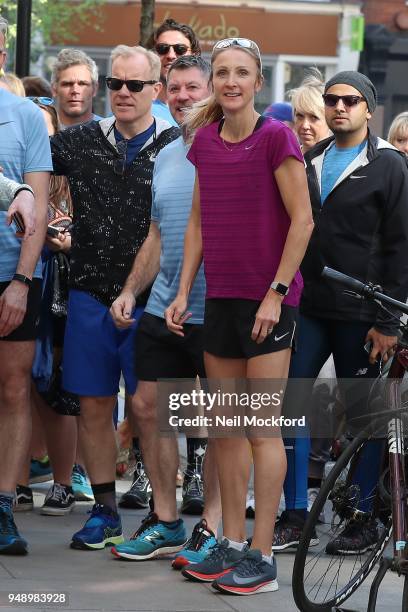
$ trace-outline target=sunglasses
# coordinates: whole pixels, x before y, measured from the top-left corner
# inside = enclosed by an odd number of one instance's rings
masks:
[[[40,96],[39,97],[35,96],[27,96],[27,98],[37,104],[41,104],[45,106],[49,106],[54,104],[54,100],[52,98]]]
[[[167,55],[171,48],[173,48],[174,52],[177,56],[181,56],[186,54],[190,49],[187,45],[178,43],[173,45],[165,43],[157,43],[155,46],[155,50],[158,55]]]
[[[149,80],[145,81],[132,79],[128,80],[124,80],[113,77],[106,77],[106,84],[109,89],[115,91],[120,91],[125,84],[129,91],[134,93],[142,91],[145,85],[154,85],[157,81],[153,80]]]
[[[332,108],[336,107],[340,99],[346,108],[350,108],[354,106],[357,106],[360,102],[365,101],[364,97],[356,95],[348,95],[340,96],[333,94],[323,94],[323,98],[325,106]]]
[[[245,38],[228,38],[219,41],[215,44],[212,51],[212,56],[216,50],[221,50],[236,46],[254,51],[258,57],[261,64],[261,70],[262,66],[260,50],[257,44],[253,41],[249,39]]]

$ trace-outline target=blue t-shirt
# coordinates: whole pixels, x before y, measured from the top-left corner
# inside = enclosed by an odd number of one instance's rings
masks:
[[[163,102],[159,100],[155,100],[152,105],[152,112],[153,116],[161,118],[169,122],[171,126],[179,127],[177,123],[174,119],[170,112],[168,105]]]
[[[164,311],[175,298],[178,290],[183,260],[184,242],[184,236],[190,214],[195,176],[195,168],[186,158],[188,147],[180,137],[162,149],[156,159],[154,168],[152,190],[153,200],[151,218],[158,226],[161,236],[160,270],[153,285],[145,311],[156,316],[164,318]],[[201,265],[189,296],[188,311],[192,313],[192,317],[186,323],[202,324],[204,319],[205,281],[203,267]]]
[[[143,132],[127,140],[126,157],[126,164],[129,165],[131,164],[150,137],[155,133],[156,127],[156,123],[154,120],[149,128]],[[116,142],[119,142],[125,139],[115,126],[114,133]]]
[[[323,205],[327,197],[333,188],[337,181],[344,171],[359,154],[366,145],[366,140],[354,147],[348,148],[337,148],[334,143],[326,153],[324,158],[321,179],[321,204]]]
[[[3,168],[5,176],[22,184],[25,173],[45,171],[52,171],[52,165],[48,133],[42,112],[34,103],[26,98],[17,97],[4,89],[0,89],[0,164]],[[14,225],[8,227],[5,222],[6,212],[0,212],[0,282],[10,281],[16,271],[21,249],[21,240],[16,238]],[[39,261],[35,269],[34,276],[41,278],[41,262]]]

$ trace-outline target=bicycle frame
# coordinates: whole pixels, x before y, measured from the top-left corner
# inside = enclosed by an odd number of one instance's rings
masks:
[[[367,612],[375,612],[378,589],[388,569],[408,577],[408,485],[405,472],[404,447],[404,428],[401,413],[401,386],[402,380],[408,368],[408,325],[404,327],[402,339],[398,343],[387,377],[385,391],[385,399],[386,411],[393,411],[393,416],[387,423],[391,503],[393,530],[393,558],[383,557],[371,587]],[[351,295],[370,299],[381,305],[386,304],[397,308],[408,315],[408,306],[382,293],[381,287],[366,284],[329,268],[324,268],[323,275],[347,287]]]
[[[404,456],[404,434],[402,417],[395,415],[388,423],[388,447],[390,474],[394,546],[393,559],[394,570],[401,574],[408,574],[408,520],[407,487]],[[408,365],[408,348],[406,343],[408,332],[405,331],[402,341],[397,348],[388,374],[386,388],[386,398],[387,408],[397,411],[401,404],[401,383]]]

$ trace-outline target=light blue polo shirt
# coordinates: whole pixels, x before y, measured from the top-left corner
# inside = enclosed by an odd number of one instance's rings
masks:
[[[152,190],[153,200],[151,218],[158,226],[161,236],[160,270],[153,285],[145,311],[156,316],[164,318],[164,311],[175,298],[178,290],[183,260],[184,242],[184,236],[190,214],[195,176],[195,168],[186,158],[188,147],[180,137],[162,149],[156,159],[154,168]],[[201,266],[197,275],[189,297],[188,310],[193,315],[186,323],[202,324],[204,317],[205,285],[203,266]]]
[[[171,126],[179,127],[177,123],[174,119],[169,109],[168,105],[160,100],[155,100],[152,105],[152,116],[157,117],[164,119],[169,122]]]
[[[17,97],[5,90],[0,88],[0,164],[5,176],[20,183],[24,182],[23,178],[25,173],[44,171],[52,171],[52,165],[49,139],[46,126],[42,112],[34,103],[26,98]],[[0,282],[10,281],[16,271],[21,249],[21,240],[16,238],[13,223],[9,228],[5,222],[6,212],[2,211],[0,215]],[[41,278],[41,262],[39,261],[36,266],[34,276]]]

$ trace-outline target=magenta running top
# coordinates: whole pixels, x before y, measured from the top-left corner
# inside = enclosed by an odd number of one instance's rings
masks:
[[[224,142],[218,133],[219,121],[198,130],[187,157],[197,168],[199,180],[204,267],[207,287],[206,298],[239,298],[261,301],[265,296],[278,268],[290,224],[290,219],[285,208],[273,173],[287,157],[291,156],[303,163],[303,157],[294,134],[287,126],[276,120],[266,117],[261,126],[245,139],[237,143]],[[297,307],[300,300],[303,284],[302,278],[298,270],[283,303]]]

